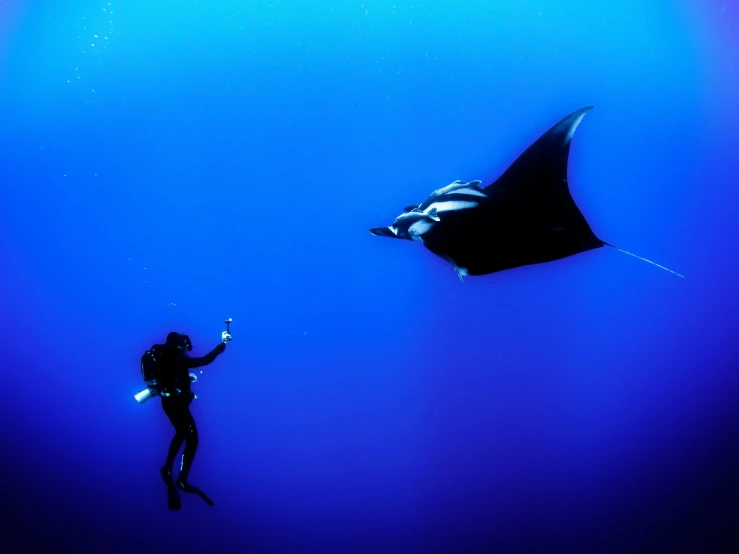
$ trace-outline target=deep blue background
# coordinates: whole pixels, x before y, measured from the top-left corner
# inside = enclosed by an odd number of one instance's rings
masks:
[[[3,551],[8,552],[584,552],[730,552],[739,511],[736,317],[739,87],[739,4],[733,0],[587,2],[583,0],[291,1],[0,0],[0,229],[3,396],[0,412]],[[569,186],[599,237],[689,276],[684,280],[610,249],[460,282],[450,266],[415,244],[371,237],[368,228],[388,224],[403,208],[456,179],[492,181],[534,140],[560,118],[585,105],[595,105],[577,130],[571,149]],[[225,317],[233,317],[233,343],[196,384],[200,446],[191,478],[215,499],[215,508],[185,496],[181,513],[169,513],[159,472],[172,432],[157,400],[139,406],[131,396],[142,387],[138,363],[141,352],[174,328],[191,334],[198,355],[216,346]]]

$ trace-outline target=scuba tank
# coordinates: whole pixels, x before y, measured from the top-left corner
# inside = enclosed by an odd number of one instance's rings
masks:
[[[141,358],[141,373],[145,382],[147,387],[134,395],[135,399],[141,404],[154,397],[159,395],[161,391],[158,389],[159,378],[156,358],[157,354],[154,346],[143,354]]]

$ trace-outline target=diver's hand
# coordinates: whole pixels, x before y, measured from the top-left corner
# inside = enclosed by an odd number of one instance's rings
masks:
[[[222,343],[230,342],[232,339],[231,335],[226,331],[223,331],[222,334]]]
[[[215,349],[219,355],[220,354],[225,351],[226,347],[226,343],[224,342],[220,342],[215,348]]]
[[[189,372],[190,382],[193,383],[197,382],[198,379],[196,374],[192,373],[190,373]]]

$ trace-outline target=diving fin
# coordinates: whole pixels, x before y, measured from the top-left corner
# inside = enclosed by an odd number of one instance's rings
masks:
[[[214,505],[213,501],[200,489],[186,482],[187,481],[178,480],[176,483],[176,487],[186,493],[195,494],[201,498],[205,502],[210,506]]]

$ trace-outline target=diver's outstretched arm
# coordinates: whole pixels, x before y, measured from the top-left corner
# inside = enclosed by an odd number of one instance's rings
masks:
[[[204,366],[208,365],[214,361],[218,355],[225,351],[226,345],[224,341],[216,346],[213,350],[206,355],[201,357],[191,358],[187,358],[187,368],[195,368]]]

